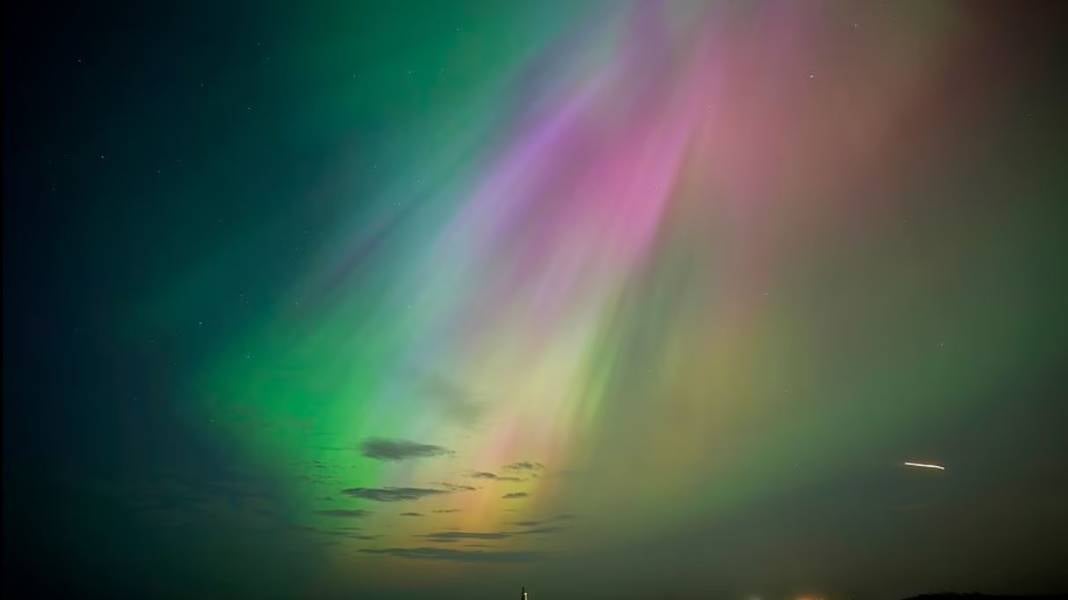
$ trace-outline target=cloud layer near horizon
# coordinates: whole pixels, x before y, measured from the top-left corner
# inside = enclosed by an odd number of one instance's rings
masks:
[[[364,441],[360,448],[363,456],[376,460],[387,461],[399,461],[417,458],[424,458],[451,455],[452,451],[441,446],[414,442],[406,440],[395,440],[383,438],[371,438]]]

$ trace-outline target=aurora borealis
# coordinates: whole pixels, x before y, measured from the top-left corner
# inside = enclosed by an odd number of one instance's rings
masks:
[[[1068,237],[1063,9],[1058,3],[932,2],[395,2],[57,6],[5,10],[4,239],[4,551],[7,586],[102,597],[498,598],[527,587],[533,598],[889,598],[940,590],[1046,593],[1068,590],[1068,409],[1064,397]]]

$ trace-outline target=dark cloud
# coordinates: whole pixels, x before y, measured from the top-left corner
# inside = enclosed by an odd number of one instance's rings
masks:
[[[492,540],[509,538],[512,534],[508,532],[476,532],[454,531],[445,531],[426,534],[419,536],[432,541],[443,542],[451,542],[459,540],[477,539],[480,540]]]
[[[418,536],[431,541],[449,543],[461,540],[500,540],[516,536],[558,533],[566,529],[560,526],[543,526],[541,527],[530,527],[513,531],[481,532],[449,531],[430,533]]]
[[[390,502],[416,500],[429,496],[451,493],[449,490],[426,488],[402,487],[368,488],[357,487],[341,490],[342,494],[352,497],[379,502]]]
[[[422,560],[435,560],[465,562],[490,562],[505,563],[526,562],[537,560],[542,555],[534,552],[492,551],[473,551],[439,548],[419,547],[421,548],[400,548],[366,549],[360,551],[366,553],[387,555],[404,558]]]
[[[578,517],[577,515],[566,513],[546,518],[539,520],[530,520],[515,522],[514,525],[522,527],[532,527],[547,523],[572,520]]]
[[[403,512],[405,513],[400,513],[400,516],[415,517],[422,517],[423,515],[422,513],[414,512]]]
[[[330,509],[328,510],[321,510],[315,511],[315,514],[326,516],[353,518],[358,518],[366,516],[371,513],[369,511],[361,509]]]
[[[294,528],[316,534],[334,537],[343,537],[351,539],[366,540],[372,540],[380,538],[380,535],[373,535],[361,533],[359,529],[345,527],[330,529],[323,529],[301,525]]]
[[[556,533],[564,530],[564,527],[556,526],[547,526],[543,527],[534,527],[514,532],[514,535],[522,535],[543,534]]]
[[[544,469],[544,465],[538,462],[526,461],[519,461],[504,466],[503,468],[507,470],[518,471],[539,471]]]
[[[438,485],[440,485],[451,491],[473,491],[477,489],[477,488],[470,486],[465,485],[453,484],[445,482],[439,482]]]
[[[432,511],[435,513],[453,513],[460,512],[460,509],[453,508],[450,508],[446,509],[436,509]]]
[[[529,494],[525,492],[515,492],[505,494],[500,498],[504,499],[518,499],[525,498],[529,496]]]
[[[480,479],[485,479],[501,481],[523,481],[521,478],[512,476],[503,476],[490,472],[485,472],[477,471],[470,474],[470,477]]]
[[[390,461],[398,461],[416,458],[422,458],[449,455],[453,452],[446,448],[436,445],[424,444],[403,440],[392,440],[380,438],[372,438],[367,440],[362,444],[361,449],[363,456],[377,460]]]

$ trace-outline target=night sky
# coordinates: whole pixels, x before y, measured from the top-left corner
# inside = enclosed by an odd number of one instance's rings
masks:
[[[524,585],[533,600],[556,598],[893,599],[929,591],[1068,592],[1068,2],[819,2],[495,1],[223,2],[7,4],[3,10],[3,585],[7,592],[113,598],[516,598]]]

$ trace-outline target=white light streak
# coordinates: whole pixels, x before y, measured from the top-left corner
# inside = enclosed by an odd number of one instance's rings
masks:
[[[944,471],[946,470],[944,466],[935,464],[921,463],[915,462],[911,462],[905,461],[903,466],[922,468],[930,469],[934,469]]]

